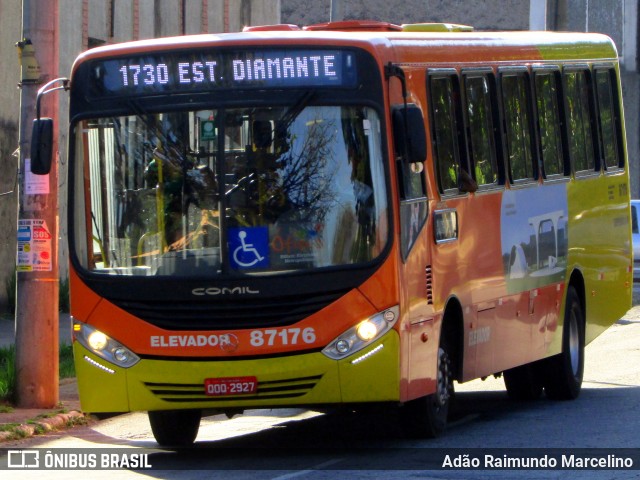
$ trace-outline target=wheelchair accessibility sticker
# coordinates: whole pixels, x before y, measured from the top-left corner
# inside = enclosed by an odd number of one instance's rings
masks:
[[[269,233],[267,227],[250,227],[246,228],[233,228],[229,229],[229,234],[228,241],[231,266],[235,269],[240,269],[261,268],[269,266]]]

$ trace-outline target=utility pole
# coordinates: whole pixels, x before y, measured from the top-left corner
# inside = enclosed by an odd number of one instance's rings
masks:
[[[344,5],[343,0],[331,0],[330,5],[330,21],[334,22],[336,21],[340,21],[344,20]]]
[[[29,171],[32,122],[35,116],[37,91],[47,81],[57,77],[57,44],[58,0],[22,0],[22,22],[23,40],[17,44],[22,68],[19,139],[20,153],[17,271],[16,324],[16,364],[17,404],[23,408],[54,408],[59,400],[59,328],[58,293],[59,289],[58,256],[58,197],[57,158],[53,159],[51,173],[47,176],[33,176]],[[41,104],[42,117],[57,117],[54,95],[43,97]],[[53,153],[58,151],[57,122],[54,122]]]
[[[547,30],[547,21],[548,9],[547,0],[542,1],[538,0],[530,0],[529,30],[534,31],[542,31]]]

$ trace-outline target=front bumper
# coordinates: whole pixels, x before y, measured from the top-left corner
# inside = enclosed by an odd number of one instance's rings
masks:
[[[400,401],[399,336],[393,329],[368,347],[342,360],[331,360],[319,352],[268,358],[235,360],[231,359],[200,360],[196,359],[143,359],[131,368],[125,369],[116,366],[93,354],[78,342],[74,342],[74,354],[82,411],[94,413],[184,409],[208,409],[265,408],[348,403]],[[253,394],[214,397],[205,395],[204,379],[209,378],[256,376],[259,390]]]

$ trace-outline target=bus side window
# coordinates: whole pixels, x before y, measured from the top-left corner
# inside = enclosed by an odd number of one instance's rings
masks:
[[[612,68],[601,68],[595,67],[595,82],[597,95],[598,113],[598,117],[603,149],[603,156],[606,169],[610,170],[624,167],[624,155],[622,151],[621,119],[619,112],[619,98],[618,94],[615,70]]]
[[[593,107],[591,99],[590,77],[588,69],[564,70],[564,86],[567,120],[566,124],[570,156],[574,172],[581,172],[586,173],[593,172],[599,169],[596,160],[593,128],[592,124],[593,114]]]
[[[467,125],[467,142],[471,164],[478,186],[488,186],[503,183],[504,175],[499,171],[496,153],[496,147],[494,123],[495,107],[495,98],[493,90],[493,76],[489,73],[470,72],[463,73],[463,77],[465,97],[464,108]]]
[[[543,177],[566,175],[570,174],[569,164],[565,164],[563,145],[560,103],[559,70],[552,71],[534,71],[534,83],[536,98],[538,135],[540,142],[540,150],[542,158]]]
[[[529,99],[530,95],[528,77],[527,72],[517,72],[511,73],[503,72],[501,76],[502,96],[504,115],[504,129],[506,150],[511,179],[514,182],[537,179],[537,171],[534,167],[534,152],[533,148]]]
[[[461,134],[460,93],[457,75],[452,74],[448,75],[433,75],[429,77],[429,93],[431,117],[433,150],[439,182],[440,193],[458,193],[459,188],[462,191],[473,191],[468,180],[470,176],[462,161],[463,141]]]

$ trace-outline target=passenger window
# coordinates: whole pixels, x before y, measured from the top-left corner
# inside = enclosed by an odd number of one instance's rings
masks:
[[[497,184],[499,178],[498,163],[497,165],[493,121],[493,98],[490,81],[490,76],[486,74],[479,75],[470,73],[464,76],[465,104],[464,109],[467,122],[467,142],[472,168],[474,172],[476,181],[479,186]]]
[[[638,226],[637,211],[636,207],[635,205],[631,205],[631,210],[632,216],[631,214],[632,220],[632,234],[636,234],[640,233]]]
[[[434,155],[439,178],[439,184],[441,192],[447,192],[458,188],[460,157],[459,117],[456,110],[459,104],[459,90],[456,76],[430,76],[430,97],[432,128],[432,139]]]
[[[561,132],[560,111],[558,97],[559,89],[557,72],[535,72],[535,87],[539,134],[542,159],[543,171],[545,176],[563,175],[565,172]]]
[[[567,130],[570,156],[575,172],[592,172],[596,170],[596,160],[594,146],[594,141],[591,122],[592,114],[589,80],[586,70],[565,72],[565,95],[567,107]]]
[[[530,180],[536,177],[534,167],[530,116],[528,104],[529,94],[527,76],[522,73],[516,74],[502,74],[502,94],[503,100],[506,144],[512,181]]]
[[[615,71],[611,69],[596,69],[595,74],[600,128],[601,133],[605,165],[607,169],[613,169],[624,165],[621,163],[622,155],[619,159],[619,146],[621,141],[619,117],[617,114],[618,103],[617,90],[617,84],[613,83]]]

